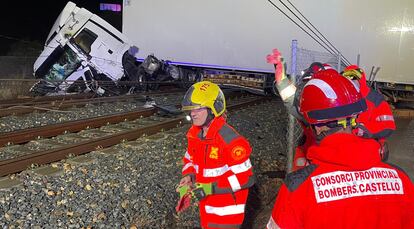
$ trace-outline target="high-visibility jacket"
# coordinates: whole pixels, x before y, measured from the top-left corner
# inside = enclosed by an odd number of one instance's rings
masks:
[[[243,222],[244,216],[245,206],[248,194],[248,188],[254,184],[254,179],[251,162],[249,158],[251,152],[251,148],[247,140],[239,134],[230,126],[225,121],[224,117],[218,117],[213,119],[204,138],[202,128],[193,125],[187,133],[188,145],[187,151],[183,159],[184,163],[182,171],[183,176],[188,175],[192,177],[193,182],[202,183],[213,183],[213,194],[201,200],[199,205],[201,226],[204,228],[240,228]]]
[[[378,142],[372,139],[365,139],[352,134],[338,133],[324,138],[318,146],[313,146],[308,149],[308,157],[311,162],[309,166],[295,172],[288,174],[280,190],[270,219],[267,225],[267,229],[282,228],[396,228],[414,228],[414,187],[408,176],[395,166],[382,162],[378,153],[379,147]]]
[[[358,81],[360,86],[360,91],[362,95],[366,100],[367,106],[367,110],[359,115],[356,122],[363,124],[364,130],[361,130],[361,136],[369,138],[374,138],[378,140],[381,140],[389,137],[396,128],[396,127],[392,111],[389,105],[382,95],[376,91],[371,88],[367,85],[365,76],[361,76],[363,77]]]

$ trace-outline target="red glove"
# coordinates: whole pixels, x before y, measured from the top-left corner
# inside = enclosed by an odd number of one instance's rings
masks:
[[[191,206],[191,200],[192,196],[191,192],[186,193],[183,197],[181,197],[178,202],[176,208],[175,208],[177,213],[180,213],[184,211]]]
[[[271,63],[275,65],[275,80],[277,84],[280,84],[283,79],[286,78],[284,67],[284,61],[282,56],[278,49],[273,49],[273,50],[272,54],[267,55],[267,63]]]

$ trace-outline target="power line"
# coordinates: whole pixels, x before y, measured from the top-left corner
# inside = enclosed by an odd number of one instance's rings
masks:
[[[308,32],[303,28],[295,21],[288,15],[282,10],[277,6],[270,0],[266,0],[276,8],[288,18],[303,31],[307,34],[315,41],[319,44],[327,51],[333,55],[336,55],[331,51],[333,50],[330,50],[322,44]]]
[[[283,4],[290,12],[306,26],[311,32],[315,35],[326,45],[332,50],[333,47],[334,51],[334,52],[342,56],[346,62],[349,62],[334,45],[322,34],[319,30],[315,28],[311,22],[294,6],[289,0],[288,1],[305,20],[312,25],[312,27],[316,29],[316,30],[329,44],[329,45],[315,32],[299,17],[281,0],[278,1]]]
[[[345,59],[348,64],[350,64],[349,60],[344,56],[342,54],[325,36],[305,17],[290,0],[285,0],[305,19],[305,20],[324,38],[337,52],[338,53]],[[294,14],[283,2],[281,3],[287,8]],[[296,15],[295,16],[300,20]],[[280,0],[279,0],[280,2],[282,1]],[[304,24],[306,25],[305,22]],[[308,25],[307,27],[309,28]]]
[[[303,25],[304,25],[316,36],[332,51],[334,52],[336,51],[331,48],[333,47],[331,47],[324,41],[323,40],[319,35],[314,32],[307,24],[292,11],[285,3],[280,0],[278,1],[283,4],[297,19],[299,19],[300,23],[301,21]]]
[[[288,15],[280,8],[274,3],[270,0],[267,0],[269,3],[277,9],[284,15],[289,19],[304,32],[322,47],[331,54],[333,55],[337,55],[337,53],[324,41],[307,26],[297,15],[290,10],[286,5],[282,3],[285,7],[289,9],[305,26],[321,40],[324,44],[323,44],[317,39],[307,31],[292,18]],[[344,59],[347,61],[345,57]],[[342,54],[341,55],[342,57]]]

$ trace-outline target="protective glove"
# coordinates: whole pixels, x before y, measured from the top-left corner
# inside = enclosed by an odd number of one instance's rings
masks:
[[[191,187],[187,185],[182,185],[184,186],[179,187],[180,198],[175,208],[177,213],[180,213],[184,211],[190,207],[191,206],[191,202],[192,196]]]
[[[190,176],[186,176],[181,179],[179,184],[176,189],[177,192],[179,192],[180,197],[178,202],[176,208],[175,207],[177,213],[180,213],[184,211],[191,206],[192,193],[193,185],[192,180]]]
[[[273,49],[272,54],[267,55],[267,63],[270,63],[275,65],[275,80],[277,84],[279,84],[283,81],[282,80],[286,78],[286,76],[284,66],[284,61],[282,56],[278,49]]]
[[[192,191],[192,195],[199,201],[203,199],[209,195],[211,195],[213,192],[213,188],[212,183],[197,183],[196,182],[195,187]]]
[[[179,186],[177,189],[178,193],[179,191],[180,197],[181,198],[186,194],[190,192],[191,192],[192,188],[190,185],[181,185],[183,186]]]
[[[271,54],[267,55],[267,63],[269,63],[277,65],[282,63],[283,61],[282,55],[281,54],[279,50],[277,49],[273,49]]]

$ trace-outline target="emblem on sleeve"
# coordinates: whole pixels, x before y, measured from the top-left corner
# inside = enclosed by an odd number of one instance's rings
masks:
[[[210,150],[209,158],[214,159],[216,159],[217,161],[218,157],[218,148],[216,147],[211,147],[211,152]]]
[[[246,155],[246,149],[244,147],[240,146],[237,146],[232,149],[231,155],[235,160],[239,160],[245,157]]]

